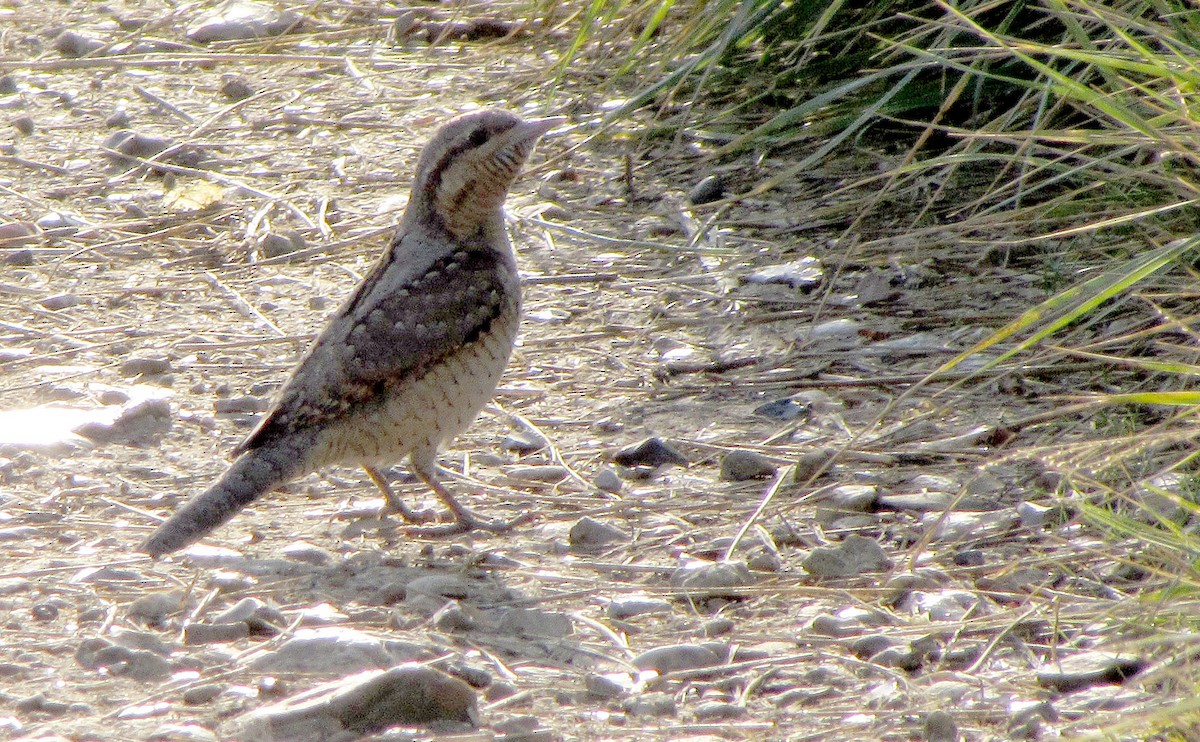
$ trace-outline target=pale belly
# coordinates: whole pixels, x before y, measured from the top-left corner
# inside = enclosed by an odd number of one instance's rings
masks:
[[[429,370],[425,375],[393,388],[384,403],[360,409],[358,413],[323,430],[319,447],[324,454],[317,466],[336,464],[385,466],[398,463],[407,455],[431,463],[439,448],[468,427],[494,395],[495,389],[507,365],[519,321],[514,318],[493,324],[491,332]]]

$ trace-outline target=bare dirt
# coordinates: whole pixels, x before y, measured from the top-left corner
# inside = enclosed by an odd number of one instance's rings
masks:
[[[1099,684],[1068,694],[1037,674],[1085,651],[1127,649],[1140,634],[1128,598],[1144,575],[1122,573],[1108,546],[1063,507],[1053,453],[1088,436],[1087,425],[1047,428],[1065,395],[1103,386],[1114,378],[1088,360],[1009,364],[965,384],[916,382],[1047,295],[1048,258],[991,255],[992,238],[905,226],[921,204],[898,204],[848,234],[847,201],[868,203],[876,192],[869,155],[853,154],[732,207],[689,207],[685,192],[714,172],[737,194],[789,165],[789,155],[707,162],[703,140],[646,138],[637,118],[594,136],[607,92],[571,75],[551,94],[552,63],[565,40],[542,29],[507,39],[428,42],[396,19],[399,10],[323,3],[296,32],[267,41],[189,43],[183,33],[204,8],[150,3],[4,5],[1,71],[16,89],[0,96],[0,222],[60,222],[0,249],[0,410],[23,410],[136,408],[125,426],[65,444],[33,445],[34,423],[9,423],[0,457],[0,737],[73,740],[229,738],[238,715],[348,672],[260,672],[246,659],[313,625],[349,628],[423,648],[439,668],[480,671],[480,731],[524,739],[935,739],[945,710],[966,740],[1080,733],[1158,704],[1148,683]],[[361,471],[334,469],[306,478],[248,509],[206,541],[209,550],[156,563],[132,551],[161,517],[212,480],[321,323],[379,254],[402,207],[416,154],[438,122],[477,103],[570,117],[569,130],[544,142],[508,202],[527,290],[523,338],[491,410],[442,457],[464,502],[487,516],[537,515],[514,534],[422,539],[375,515],[380,497]],[[247,597],[275,606],[287,622],[279,633],[194,645],[182,634]],[[815,577],[804,560],[854,534],[877,541],[888,561],[849,577]],[[132,678],[127,666],[91,663],[80,651],[97,637],[150,650],[165,660],[163,673]],[[180,145],[166,170],[105,155],[117,128]],[[706,645],[720,654],[720,665],[639,673],[634,661],[647,650],[677,644]],[[453,603],[458,620],[413,603],[404,584],[434,574],[478,587]],[[668,440],[690,463],[637,471],[619,470],[611,455],[651,435]],[[728,558],[751,566],[739,585],[704,592],[679,587],[678,569]],[[745,282],[757,269],[815,256],[824,268],[815,288]],[[778,468],[778,479],[725,481],[720,464],[732,449],[759,452]],[[64,28],[109,43],[147,43],[71,59],[51,46]],[[585,516],[618,530],[614,540],[589,550],[572,544],[571,528]],[[496,629],[486,612],[504,606],[533,610],[534,627]],[[271,258],[265,238],[296,233],[304,238],[299,251]],[[521,454],[503,444],[511,433],[550,441],[544,450]],[[1149,311],[1125,307],[1123,333],[1153,321]],[[615,495],[592,485],[605,468],[624,475]],[[615,607],[637,594],[654,609],[626,616]],[[436,504],[418,484],[399,485],[409,502]],[[249,87],[244,99],[222,91],[235,78]],[[564,468],[550,483],[531,465]]]

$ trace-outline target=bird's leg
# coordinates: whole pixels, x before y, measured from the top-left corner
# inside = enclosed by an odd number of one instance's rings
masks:
[[[442,535],[462,533],[475,529],[496,533],[503,533],[511,530],[516,526],[533,520],[533,515],[527,512],[507,522],[486,519],[476,515],[458,503],[450,490],[436,478],[436,465],[419,465],[413,461],[412,470],[422,481],[428,485],[447,506],[455,517],[455,523],[420,529],[420,535]]]
[[[436,519],[436,513],[430,510],[423,510],[417,511],[410,508],[395,494],[383,474],[375,467],[364,464],[363,468],[373,482],[384,495],[386,503],[384,512],[398,512],[408,523],[425,523]]]

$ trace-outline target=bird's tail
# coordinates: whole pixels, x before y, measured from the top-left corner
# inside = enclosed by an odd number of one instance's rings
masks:
[[[283,439],[249,451],[240,456],[211,488],[190,500],[156,529],[138,550],[155,557],[179,550],[202,538],[229,520],[248,504],[270,491],[305,472],[303,451],[306,447],[293,440]]]

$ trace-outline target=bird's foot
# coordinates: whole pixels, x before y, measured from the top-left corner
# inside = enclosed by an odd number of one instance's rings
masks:
[[[454,522],[431,526],[419,526],[406,530],[410,535],[424,537],[440,537],[464,533],[474,530],[486,531],[493,533],[506,533],[518,526],[531,522],[534,518],[534,514],[526,512],[509,521],[499,521],[480,517],[467,510],[463,509],[455,513],[456,518]]]
[[[414,510],[398,500],[390,502],[385,502],[380,511],[380,517],[393,514],[399,514],[402,519],[408,523],[413,524],[423,524],[432,522],[438,520],[438,512],[433,509],[428,509]]]

